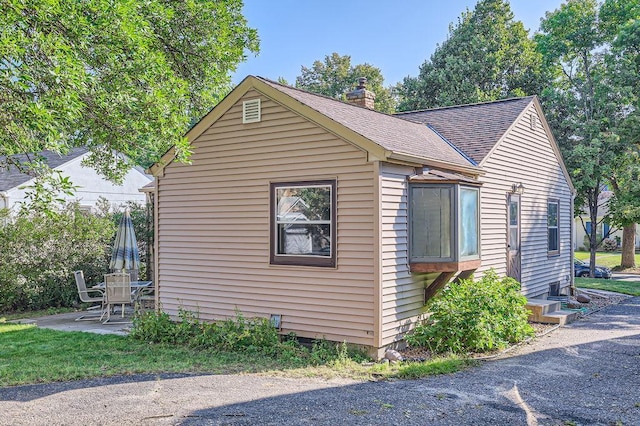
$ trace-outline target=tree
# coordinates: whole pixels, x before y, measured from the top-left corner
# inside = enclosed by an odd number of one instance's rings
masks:
[[[536,35],[538,47],[544,58],[546,68],[554,77],[553,84],[543,92],[543,102],[573,180],[577,193],[576,199],[577,213],[585,205],[592,227],[588,233],[590,253],[591,277],[594,273],[596,249],[607,235],[597,236],[596,231],[598,223],[609,220],[610,214],[598,219],[602,191],[614,182],[615,176],[626,176],[625,161],[633,145],[620,131],[628,117],[630,99],[615,79],[607,62],[612,60],[611,51],[611,40],[616,32],[614,22],[603,13],[595,0],[573,0],[564,4],[556,11],[547,13],[541,24],[541,33]]]
[[[174,144],[180,160],[188,159],[189,147],[184,135],[190,124],[204,115],[230,88],[230,74],[245,57],[245,51],[258,52],[257,31],[248,27],[241,12],[242,0],[206,0],[194,2],[163,0],[87,0],[82,2],[51,0],[0,0],[0,166],[10,164],[42,179],[52,175],[39,157],[33,156],[26,163],[15,159],[14,154],[37,153],[46,149],[61,153],[78,146],[87,146],[92,154],[86,162],[107,177],[117,183],[133,164],[149,165]],[[50,179],[53,185],[65,186],[55,179]],[[116,151],[127,156],[117,156]]]
[[[621,267],[626,268],[631,268],[635,267],[635,241],[636,225],[640,220],[640,152],[637,150],[628,153],[622,160],[624,164],[621,168],[619,165],[610,179],[613,191],[613,197],[609,203],[609,209],[612,221],[615,225],[620,226],[623,230]]]
[[[521,21],[516,21],[507,0],[480,0],[472,13],[468,10],[461,15],[456,26],[450,25],[448,38],[443,44],[438,46],[429,60],[423,63],[417,77],[406,77],[397,88],[400,98],[399,110],[404,111],[494,100],[540,93],[546,78],[540,73],[541,56],[535,49],[535,43],[528,37],[528,33]]]
[[[640,73],[640,0],[607,0],[600,9],[600,14],[606,24],[604,28],[613,40],[611,51],[607,59],[607,65],[615,84],[626,97],[628,106],[618,129],[621,138],[626,139],[630,146],[630,152],[625,156],[623,165],[617,167],[610,180],[614,195],[609,207],[613,222],[623,228],[621,268],[635,268],[635,241],[636,225],[640,220],[640,157],[638,153],[640,146],[640,81],[638,77]]]
[[[344,100],[345,93],[353,90],[359,77],[367,77],[367,88],[376,94],[375,109],[382,112],[392,113],[396,105],[390,89],[384,87],[384,79],[380,69],[367,63],[351,66],[351,57],[347,55],[342,56],[337,53],[325,56],[324,62],[315,61],[310,68],[301,66],[301,75],[296,78],[296,87],[315,93],[338,99]]]

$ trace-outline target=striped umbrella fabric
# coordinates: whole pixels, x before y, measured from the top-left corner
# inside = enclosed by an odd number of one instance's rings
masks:
[[[132,221],[128,208],[123,215],[119,224],[113,249],[110,264],[110,269],[114,271],[129,270],[138,270],[140,266],[140,262],[137,242]]]

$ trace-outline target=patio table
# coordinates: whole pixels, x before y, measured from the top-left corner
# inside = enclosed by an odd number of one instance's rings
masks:
[[[132,300],[129,304],[133,306],[138,304],[140,301],[140,296],[143,296],[142,290],[149,289],[153,288],[152,281],[131,281],[130,284]],[[105,282],[102,282],[92,287],[92,288],[97,289],[105,289]],[[124,314],[124,303],[122,307]]]
[[[139,289],[151,287],[152,283],[152,281],[131,281],[131,289],[137,292]],[[105,284],[106,283],[102,282],[98,284],[92,287],[92,288],[97,289],[103,289],[105,288]]]

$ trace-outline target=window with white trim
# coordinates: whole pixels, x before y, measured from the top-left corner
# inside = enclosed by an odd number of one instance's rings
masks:
[[[548,241],[548,254],[559,254],[559,200],[549,200],[547,210],[547,219]]]
[[[336,185],[335,181],[311,181],[307,182],[281,183],[271,183],[271,253],[270,260],[272,264],[279,264],[309,266],[335,266],[335,231]]]

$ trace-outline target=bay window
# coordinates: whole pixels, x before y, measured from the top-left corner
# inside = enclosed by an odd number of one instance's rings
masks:
[[[409,214],[410,254],[410,262],[426,264],[450,262],[455,263],[479,259],[480,252],[479,243],[479,188],[471,186],[464,186],[457,184],[410,184],[410,210]]]

